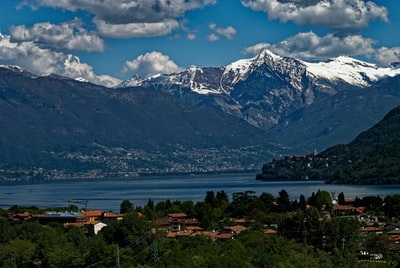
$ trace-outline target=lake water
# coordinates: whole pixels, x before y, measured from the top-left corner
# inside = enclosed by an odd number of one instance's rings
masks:
[[[290,199],[298,199],[302,193],[307,199],[313,192],[324,190],[338,194],[343,192],[346,198],[355,197],[374,196],[378,195],[383,198],[389,195],[400,194],[400,185],[385,185],[379,186],[373,185],[331,185],[316,181],[294,182],[265,182],[255,180],[255,174],[226,174],[222,175],[169,176],[137,178],[130,180],[82,181],[55,182],[38,184],[10,185],[0,185],[0,207],[6,209],[13,205],[28,206],[34,205],[43,208],[69,206],[71,200],[79,200],[74,204],[83,209],[86,199],[88,209],[98,209],[106,211],[118,211],[122,200],[129,200],[136,205],[144,206],[150,198],[155,202],[169,200],[173,201],[178,200],[182,201],[191,200],[195,202],[203,201],[207,191],[219,191],[224,190],[231,197],[234,192],[253,191],[258,195],[264,192],[277,196],[283,188],[288,192]]]

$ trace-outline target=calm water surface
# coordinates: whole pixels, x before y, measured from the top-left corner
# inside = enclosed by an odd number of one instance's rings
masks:
[[[246,191],[254,191],[258,196],[263,192],[270,193],[276,197],[283,188],[287,191],[291,199],[298,199],[302,193],[306,198],[319,190],[324,190],[338,194],[342,191],[346,198],[355,197],[374,196],[378,195],[382,197],[394,194],[400,194],[400,185],[378,186],[343,185],[328,185],[321,182],[312,181],[302,182],[264,182],[255,180],[255,174],[238,174],[228,175],[169,176],[138,178],[130,180],[84,181],[55,182],[40,184],[10,185],[0,185],[0,208],[8,208],[13,205],[28,206],[34,205],[42,208],[67,206],[72,203],[68,200],[88,200],[88,209],[100,209],[106,211],[118,211],[122,200],[129,200],[136,205],[144,206],[150,198],[155,201],[176,200],[184,201],[189,200],[196,202],[203,200],[207,191],[219,191],[224,190],[231,197],[232,193]],[[83,204],[75,203],[78,207],[83,208]]]

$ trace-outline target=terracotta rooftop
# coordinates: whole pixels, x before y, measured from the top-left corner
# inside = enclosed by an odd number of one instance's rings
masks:
[[[273,229],[267,228],[269,229],[265,229],[263,230],[264,234],[276,234],[277,233],[275,229]]]
[[[81,212],[86,216],[91,217],[101,217],[103,215],[103,211],[99,210],[91,210],[89,211],[85,211]]]
[[[360,230],[362,232],[383,232],[384,229],[382,228],[371,226],[367,226],[369,227],[361,227]]]
[[[108,218],[116,218],[123,217],[124,215],[124,214],[112,212],[107,212],[105,213],[104,213],[103,217]]]
[[[187,216],[187,214],[183,213],[172,213],[167,215],[170,217],[175,218],[186,218]]]

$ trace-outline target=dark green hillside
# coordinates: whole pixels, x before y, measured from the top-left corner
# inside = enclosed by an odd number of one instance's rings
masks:
[[[373,184],[389,184],[400,183],[400,106],[389,112],[380,122],[368,130],[362,133],[351,142],[345,145],[337,145],[329,148],[321,153],[317,153],[300,156],[288,156],[278,160],[274,160],[264,165],[262,169],[262,173],[257,176],[258,179],[265,180],[324,180],[330,183]]]

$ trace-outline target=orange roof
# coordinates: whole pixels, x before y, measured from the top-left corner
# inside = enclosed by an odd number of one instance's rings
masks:
[[[351,210],[350,211],[354,209],[355,208],[351,206],[341,205],[337,205],[335,208],[335,210],[347,211]]]
[[[167,215],[170,217],[175,218],[186,218],[187,216],[187,214],[183,213],[172,213]]]
[[[242,223],[242,224],[247,222],[246,219],[240,218],[242,219],[237,219],[233,220],[234,222],[238,224],[241,223]]]
[[[216,240],[217,233],[214,231],[204,231],[203,230],[202,235],[210,236],[212,240]]]
[[[367,226],[369,227],[361,227],[360,230],[362,232],[381,232],[385,229],[381,228],[380,228],[372,226]]]
[[[99,217],[103,215],[103,211],[99,210],[92,210],[90,211],[83,211],[83,213],[85,216],[92,217]]]
[[[26,212],[22,213],[19,213],[11,215],[14,217],[23,218],[28,218],[32,216],[30,213]]]
[[[123,215],[125,214],[110,212],[106,212],[108,213],[104,213],[103,217],[108,218],[117,218],[125,216]]]
[[[276,234],[276,230],[272,229],[265,229],[263,230],[264,234]]]
[[[215,238],[218,239],[226,240],[227,239],[231,239],[234,235],[235,234],[227,233],[217,233],[219,234],[215,235]]]
[[[186,229],[190,231],[202,231],[203,229],[203,228],[196,226],[187,226]]]
[[[243,226],[238,225],[236,226],[232,226],[226,227],[224,228],[232,231],[237,234],[238,234],[243,231],[246,230],[247,230],[247,228]]]

